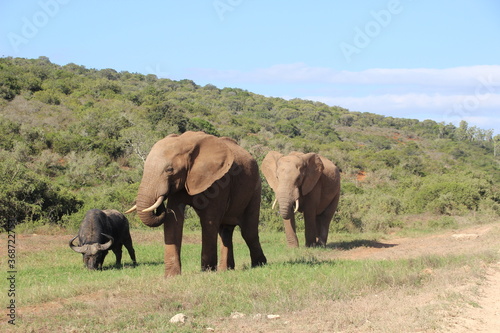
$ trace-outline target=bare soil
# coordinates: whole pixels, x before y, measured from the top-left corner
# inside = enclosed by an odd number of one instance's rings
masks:
[[[409,258],[424,255],[438,255],[471,253],[486,246],[497,244],[496,248],[500,247],[500,239],[498,231],[498,224],[482,225],[455,231],[444,232],[440,234],[416,238],[407,238],[393,239],[387,242],[382,242],[373,247],[357,248],[344,253],[339,256],[348,259],[360,259],[364,258],[383,259]],[[479,287],[477,295],[467,295],[474,299],[474,303],[463,308],[453,310],[448,313],[444,313],[444,324],[440,330],[448,332],[500,332],[500,262],[487,268],[487,274],[483,284]],[[459,290],[468,286],[455,286]],[[493,234],[498,237],[487,237]]]
[[[223,322],[217,331],[224,332],[391,332],[500,332],[500,262],[485,267],[486,277],[457,283],[453,276],[444,275],[435,278],[435,282],[425,286],[418,290],[390,290],[376,294],[361,296],[345,302],[319,302],[298,312],[279,314],[279,318],[268,319],[267,314],[250,318],[230,319]],[[390,260],[402,258],[414,258],[427,255],[472,254],[491,249],[500,252],[500,224],[482,225],[413,238],[396,238],[383,241],[366,241],[364,245],[341,251],[332,251],[336,254],[330,258],[357,260],[363,259]],[[433,269],[426,269],[422,274],[434,275]],[[347,244],[331,244],[332,247],[345,248]],[[470,267],[462,267],[466,272]]]

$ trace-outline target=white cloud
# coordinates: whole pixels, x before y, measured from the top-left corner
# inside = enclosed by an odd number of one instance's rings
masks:
[[[376,68],[357,72],[347,71],[337,71],[333,69],[324,67],[310,67],[303,63],[295,63],[293,64],[280,64],[247,72],[234,70],[196,69],[192,70],[195,75],[210,78],[216,80],[230,80],[236,83],[248,82],[253,83],[286,83],[347,84],[370,85],[374,84],[389,85],[420,85],[465,86],[476,84],[482,80],[488,80],[500,86],[500,65],[487,65],[438,69],[421,68],[413,69],[390,69]]]
[[[378,112],[388,110],[415,109],[438,109],[442,110],[448,108],[462,109],[464,113],[470,114],[483,109],[492,110],[496,109],[500,110],[500,94],[478,95],[443,95],[437,94],[433,95],[413,93],[408,94],[394,94],[372,95],[360,97],[344,96],[335,97],[321,96],[306,96],[305,99],[320,101],[330,105],[336,105],[345,107],[354,110],[366,110],[369,112]]]
[[[461,120],[465,120],[476,126],[487,129],[494,128],[496,133],[500,133],[500,83],[500,65],[484,65],[438,69],[427,68],[405,69],[393,69],[375,68],[357,72],[347,71],[337,71],[331,68],[319,67],[310,67],[303,63],[281,64],[246,72],[234,70],[195,70],[195,77],[216,81],[220,80],[233,86],[249,85],[266,88],[265,96],[290,96],[324,102],[329,105],[338,105],[353,111],[369,112],[389,116],[421,119],[430,119],[458,124]]]
[[[367,112],[389,116],[423,120],[430,119],[440,122],[459,124],[462,119],[473,125],[485,129],[495,129],[496,134],[500,133],[500,98],[500,94],[466,95],[444,95],[436,94],[432,95],[412,93],[414,94],[397,94],[372,95],[360,97],[350,97],[306,96],[305,99],[319,101],[329,105],[335,105],[344,107],[352,111],[356,111]]]

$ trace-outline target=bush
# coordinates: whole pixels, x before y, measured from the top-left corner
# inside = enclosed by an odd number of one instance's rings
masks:
[[[53,91],[41,90],[43,91],[38,91],[34,93],[33,97],[37,100],[46,104],[53,105],[58,105],[62,102],[61,101],[57,93]]]
[[[458,227],[458,223],[456,222],[455,218],[448,216],[444,216],[438,219],[432,219],[428,221],[428,227],[434,229],[441,229],[454,228]]]
[[[63,216],[69,214],[76,212],[82,204],[74,195],[63,189],[55,185],[48,179],[33,172],[3,152],[0,156],[0,227],[7,228],[8,224],[15,225],[27,221],[41,221],[45,223],[59,223]]]
[[[477,210],[481,196],[481,188],[470,184],[451,182],[439,183],[429,184],[422,187],[415,196],[415,204],[417,212],[421,212],[430,211],[437,214],[443,214],[462,213],[468,210]]]
[[[68,185],[75,189],[88,186],[93,186],[99,184],[101,179],[101,169],[105,167],[108,163],[108,159],[104,156],[91,151],[80,153],[71,152],[67,157],[67,171],[66,173],[69,184]]]
[[[270,208],[262,208],[260,212],[260,226],[262,230],[269,231],[273,231],[284,232],[284,225],[283,220],[279,214],[277,210],[274,210]]]
[[[212,124],[205,120],[200,118],[191,118],[189,121],[187,129],[193,131],[203,131],[208,134],[210,134],[216,136],[220,136],[219,132],[218,132]]]
[[[64,216],[61,223],[66,227],[72,230],[77,230],[83,219],[86,212],[91,209],[99,209],[103,210],[108,209],[115,209],[122,212],[133,206],[138,190],[138,183],[132,184],[120,183],[120,184],[109,186],[99,186],[93,187],[82,193],[80,199],[82,204],[78,211],[73,212],[73,214]],[[135,214],[132,214],[127,216],[131,224],[136,227],[143,224],[138,222],[138,219]]]

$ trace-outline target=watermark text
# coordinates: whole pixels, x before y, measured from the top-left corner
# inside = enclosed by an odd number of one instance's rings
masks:
[[[19,52],[21,46],[28,44],[30,40],[34,39],[43,28],[49,23],[50,19],[55,17],[60,12],[61,5],[65,5],[72,0],[40,0],[38,3],[39,9],[30,17],[25,16],[21,18],[21,29],[17,32],[9,32],[7,36],[10,43],[13,49],[16,53]]]
[[[15,222],[10,220],[8,224],[7,237],[7,276],[8,284],[7,293],[8,303],[6,307],[7,309],[7,320],[9,324],[14,325],[16,324],[16,306],[17,308],[16,299],[16,291],[17,293],[16,284],[17,273],[16,260],[16,235],[14,229]]]
[[[341,42],[339,46],[347,62],[351,62],[353,56],[361,53],[363,49],[369,46],[372,41],[379,36],[383,29],[389,26],[394,16],[399,14],[404,10],[399,0],[390,0],[387,4],[386,9],[382,9],[378,11],[371,11],[370,16],[374,19],[369,21],[361,29],[358,25],[354,29],[355,34],[351,43],[345,42]]]
[[[243,0],[216,0],[214,1],[213,2],[213,7],[217,14],[220,20],[220,21],[224,21],[226,13],[228,12],[232,12],[233,11],[245,1]]]

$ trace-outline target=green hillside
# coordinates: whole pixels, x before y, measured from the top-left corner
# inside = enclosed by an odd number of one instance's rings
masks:
[[[339,106],[331,107],[322,103],[296,99],[269,98],[237,88],[220,88],[210,85],[200,86],[190,80],[177,81],[110,69],[96,70],[73,64],[62,66],[51,63],[45,56],[37,59],[0,58],[0,224],[4,229],[17,224],[74,227],[79,224],[85,211],[91,208],[115,208],[123,211],[133,204],[142,172],[143,162],[152,144],[168,134],[198,129],[214,135],[234,138],[260,162],[269,150],[317,152],[330,159],[342,169],[342,195],[338,213],[331,225],[332,231],[388,231],[394,228],[454,226],[465,218],[485,221],[498,219],[500,212],[500,135],[493,137],[493,131],[470,126],[464,121],[457,127],[451,124],[387,117],[369,113],[353,112]],[[263,230],[281,229],[281,219],[270,208],[274,195],[264,180],[261,220]],[[195,217],[186,223],[189,228],[197,228]],[[142,224],[132,215],[132,225],[139,228]]]

